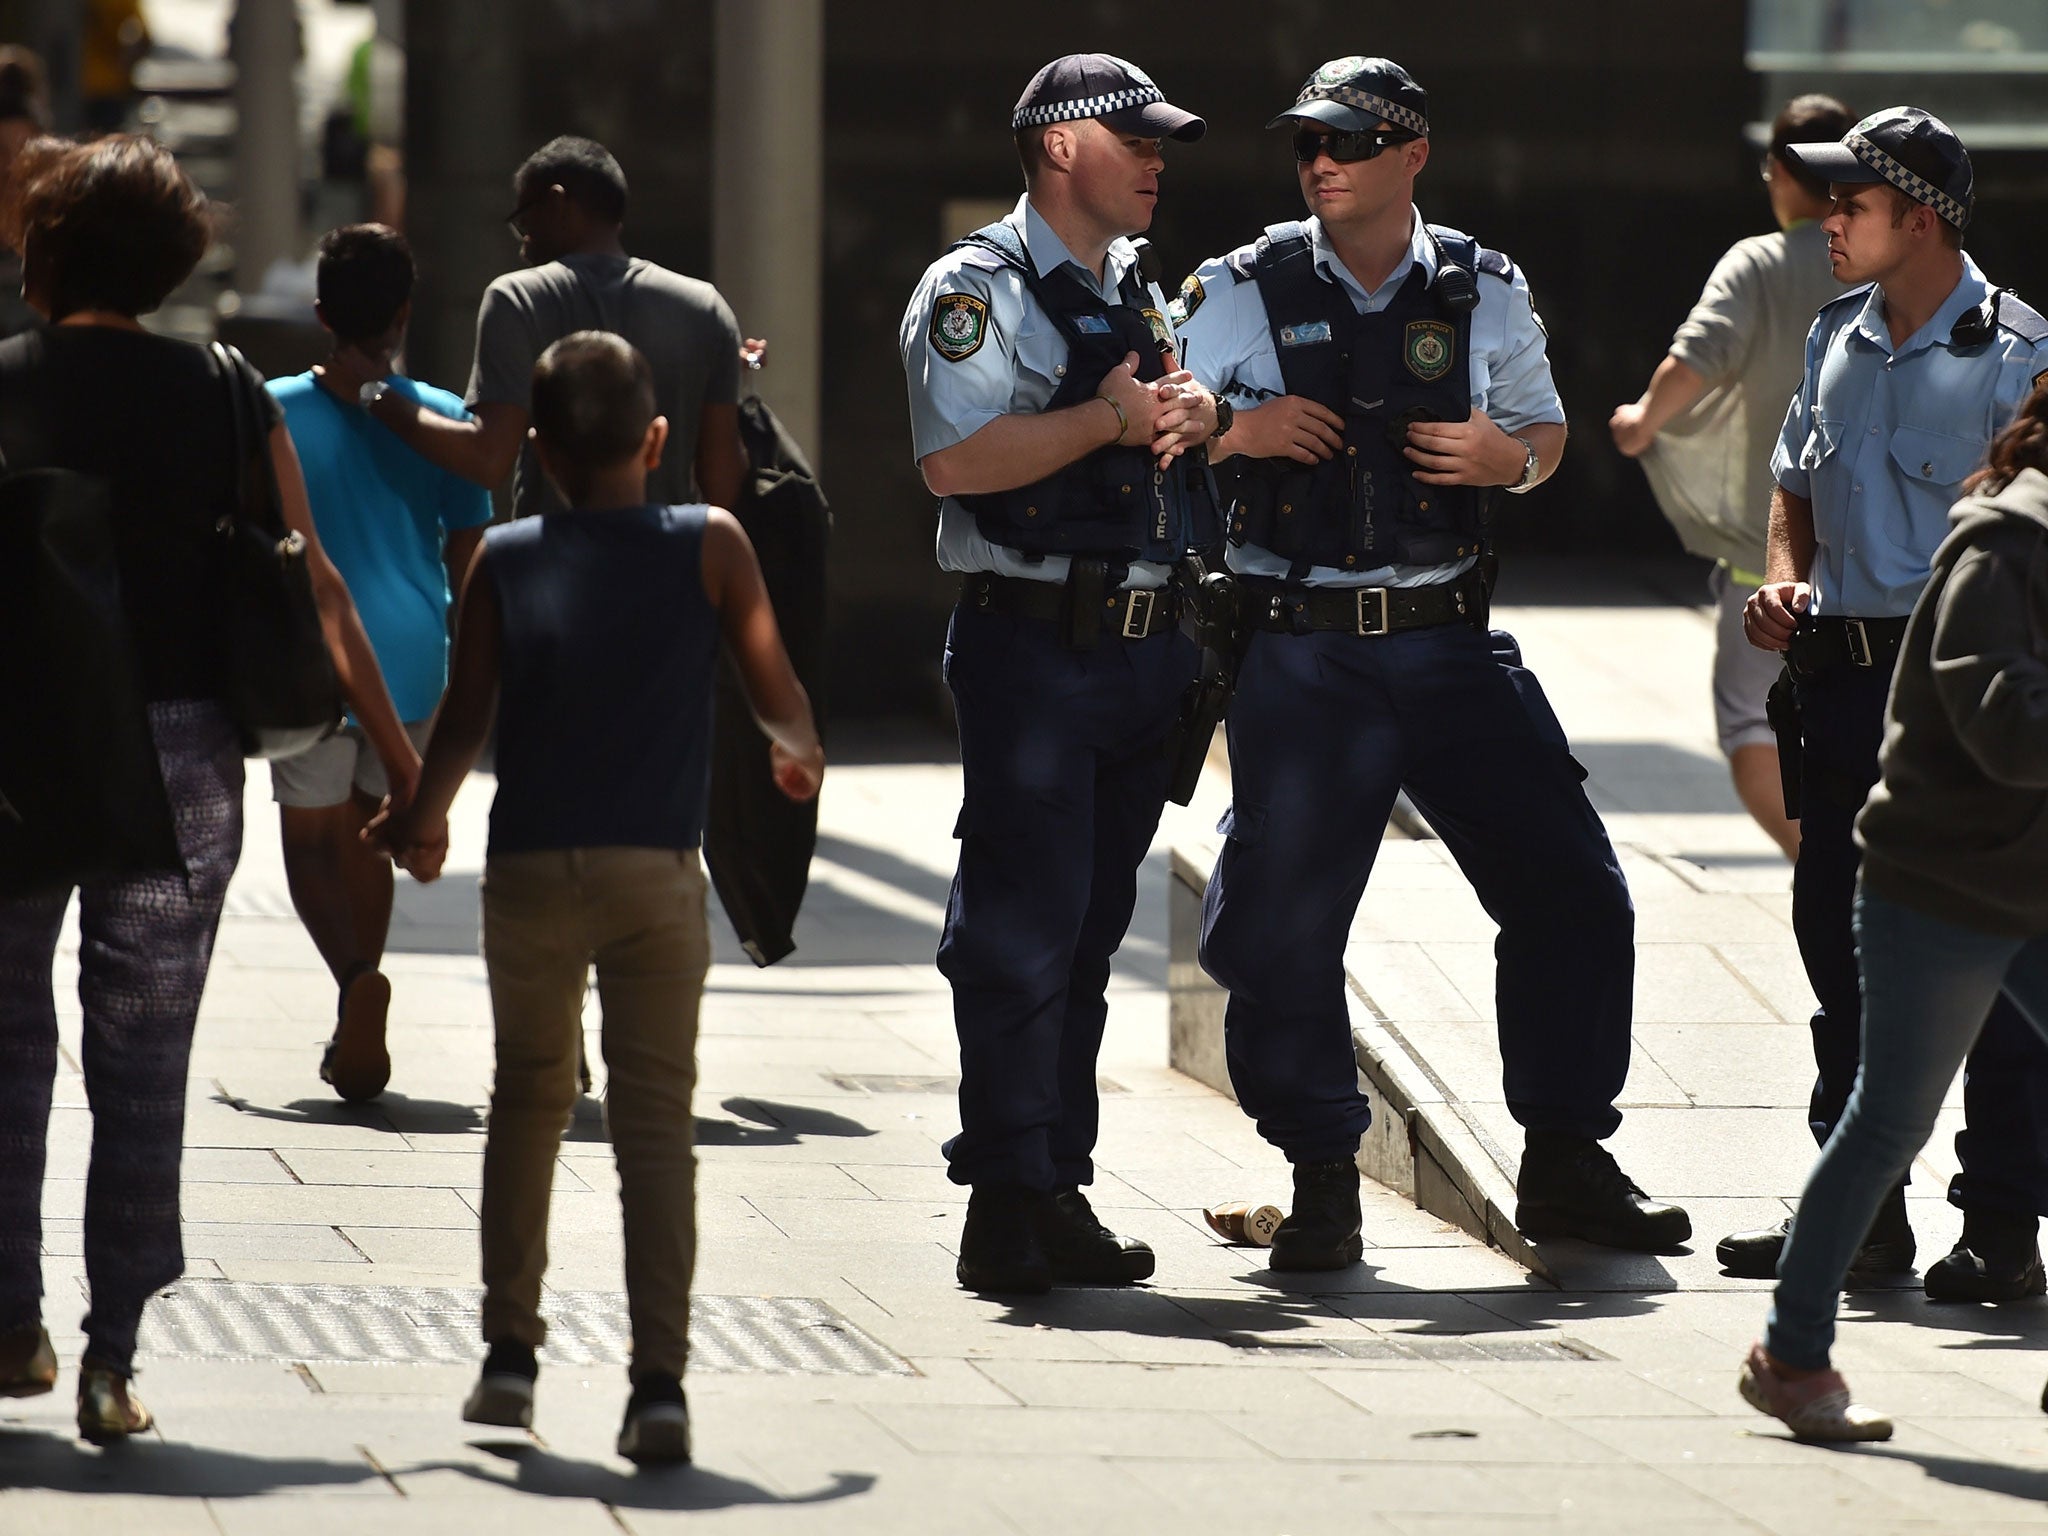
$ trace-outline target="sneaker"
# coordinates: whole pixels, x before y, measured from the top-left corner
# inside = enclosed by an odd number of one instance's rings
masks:
[[[58,1364],[48,1332],[41,1324],[32,1324],[0,1336],[0,1397],[25,1397],[45,1394],[54,1389],[58,1373]]]
[[[635,1380],[617,1443],[618,1454],[638,1464],[688,1463],[691,1459],[690,1431],[687,1402],[679,1377],[648,1373]]]
[[[468,1422],[519,1428],[531,1428],[538,1365],[533,1348],[513,1340],[506,1339],[491,1343],[477,1383],[464,1404],[461,1417]]]
[[[1755,1409],[1786,1424],[1798,1439],[1817,1441],[1883,1441],[1891,1438],[1895,1426],[1888,1417],[1853,1402],[1844,1377],[1832,1368],[1796,1381],[1780,1373],[1760,1342],[1751,1347],[1737,1384],[1741,1395]]]

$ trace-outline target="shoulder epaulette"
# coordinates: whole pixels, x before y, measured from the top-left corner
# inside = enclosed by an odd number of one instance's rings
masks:
[[[1489,248],[1479,247],[1475,256],[1475,264],[1478,271],[1505,281],[1512,282],[1515,275],[1514,265],[1504,253]]]
[[[1232,253],[1224,259],[1226,268],[1231,272],[1235,282],[1240,283],[1251,280],[1254,275],[1253,260],[1255,253],[1253,249],[1244,249]]]
[[[2030,343],[2037,345],[2048,340],[2048,319],[2009,291],[2002,291],[1998,301],[1997,322]]]

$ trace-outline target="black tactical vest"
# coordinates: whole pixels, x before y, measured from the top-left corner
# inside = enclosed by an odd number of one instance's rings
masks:
[[[1475,269],[1508,276],[1506,259],[1453,232],[1430,228],[1440,261],[1433,281],[1418,263],[1384,310],[1360,315],[1344,287],[1317,274],[1308,229],[1298,222],[1271,227],[1257,245],[1250,264],[1271,328],[1286,392],[1324,404],[1344,418],[1344,447],[1331,459],[1311,467],[1286,458],[1225,460],[1216,473],[1232,503],[1227,532],[1232,544],[1255,544],[1290,561],[1290,578],[1299,579],[1312,565],[1362,571],[1390,564],[1431,566],[1478,554],[1485,534],[1490,488],[1430,485],[1416,480],[1404,452],[1409,425],[1419,421],[1464,421],[1471,415],[1470,321],[1477,299]]]
[[[1141,560],[1172,564],[1194,549],[1221,539],[1217,502],[1203,454],[1184,454],[1159,471],[1145,443],[1101,448],[1034,484],[1012,490],[959,496],[987,540],[1033,556],[1063,554],[1121,562]],[[1069,347],[1065,375],[1045,411],[1083,403],[1097,392],[1105,375],[1133,351],[1141,358],[1136,378],[1149,383],[1166,373],[1153,320],[1148,318],[1149,296],[1135,269],[1125,275],[1115,304],[1108,304],[1065,266],[1040,277],[1013,226],[999,222],[970,234],[958,243],[990,249],[1021,274],[1027,289],[1052,320]]]

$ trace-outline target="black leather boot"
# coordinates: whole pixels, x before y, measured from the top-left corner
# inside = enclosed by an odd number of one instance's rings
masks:
[[[972,1190],[963,1229],[956,1275],[960,1286],[971,1291],[995,1294],[1043,1294],[1052,1288],[1052,1269],[1040,1235],[1040,1211],[1050,1200],[1045,1193],[1011,1185],[977,1185]]]
[[[1516,1227],[1533,1240],[1569,1237],[1629,1251],[1663,1253],[1675,1250],[1691,1237],[1691,1222],[1683,1209],[1650,1201],[1597,1141],[1584,1137],[1529,1130],[1517,1183]]]
[[[1327,1271],[1345,1268],[1361,1259],[1363,1251],[1359,1174],[1355,1162],[1348,1158],[1321,1162],[1300,1162],[1293,1164],[1294,1208],[1275,1231],[1268,1266],[1275,1271]]]
[[[1907,1217],[1903,1187],[1894,1189],[1874,1219],[1870,1231],[1854,1257],[1844,1283],[1851,1288],[1888,1276],[1911,1272],[1918,1248]],[[1725,1272],[1737,1278],[1773,1279],[1793,1222],[1789,1217],[1773,1227],[1732,1234],[1718,1242],[1715,1256]]]
[[[1097,1219],[1088,1200],[1077,1187],[1058,1191],[1039,1208],[1040,1235],[1055,1283],[1106,1286],[1131,1284],[1148,1278],[1155,1269],[1155,1255],[1145,1242],[1111,1232]]]
[[[1953,1251],[1927,1269],[1923,1285],[1929,1300],[1947,1302],[2001,1302],[2048,1294],[2048,1283],[2038,1245],[2038,1220],[2035,1216],[1988,1210],[1966,1210],[1962,1235]]]

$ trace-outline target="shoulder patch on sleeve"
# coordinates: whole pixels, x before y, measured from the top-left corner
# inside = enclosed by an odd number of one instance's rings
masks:
[[[1180,317],[1184,320],[1198,311],[1206,296],[1204,285],[1197,274],[1189,274],[1180,286],[1176,302]]]
[[[935,300],[929,330],[929,340],[933,350],[948,362],[957,362],[972,356],[982,345],[986,335],[988,314],[988,303],[978,295],[959,292],[941,293]]]
[[[1517,273],[1512,262],[1504,253],[1480,246],[1475,254],[1475,264],[1479,272],[1512,283]]]

